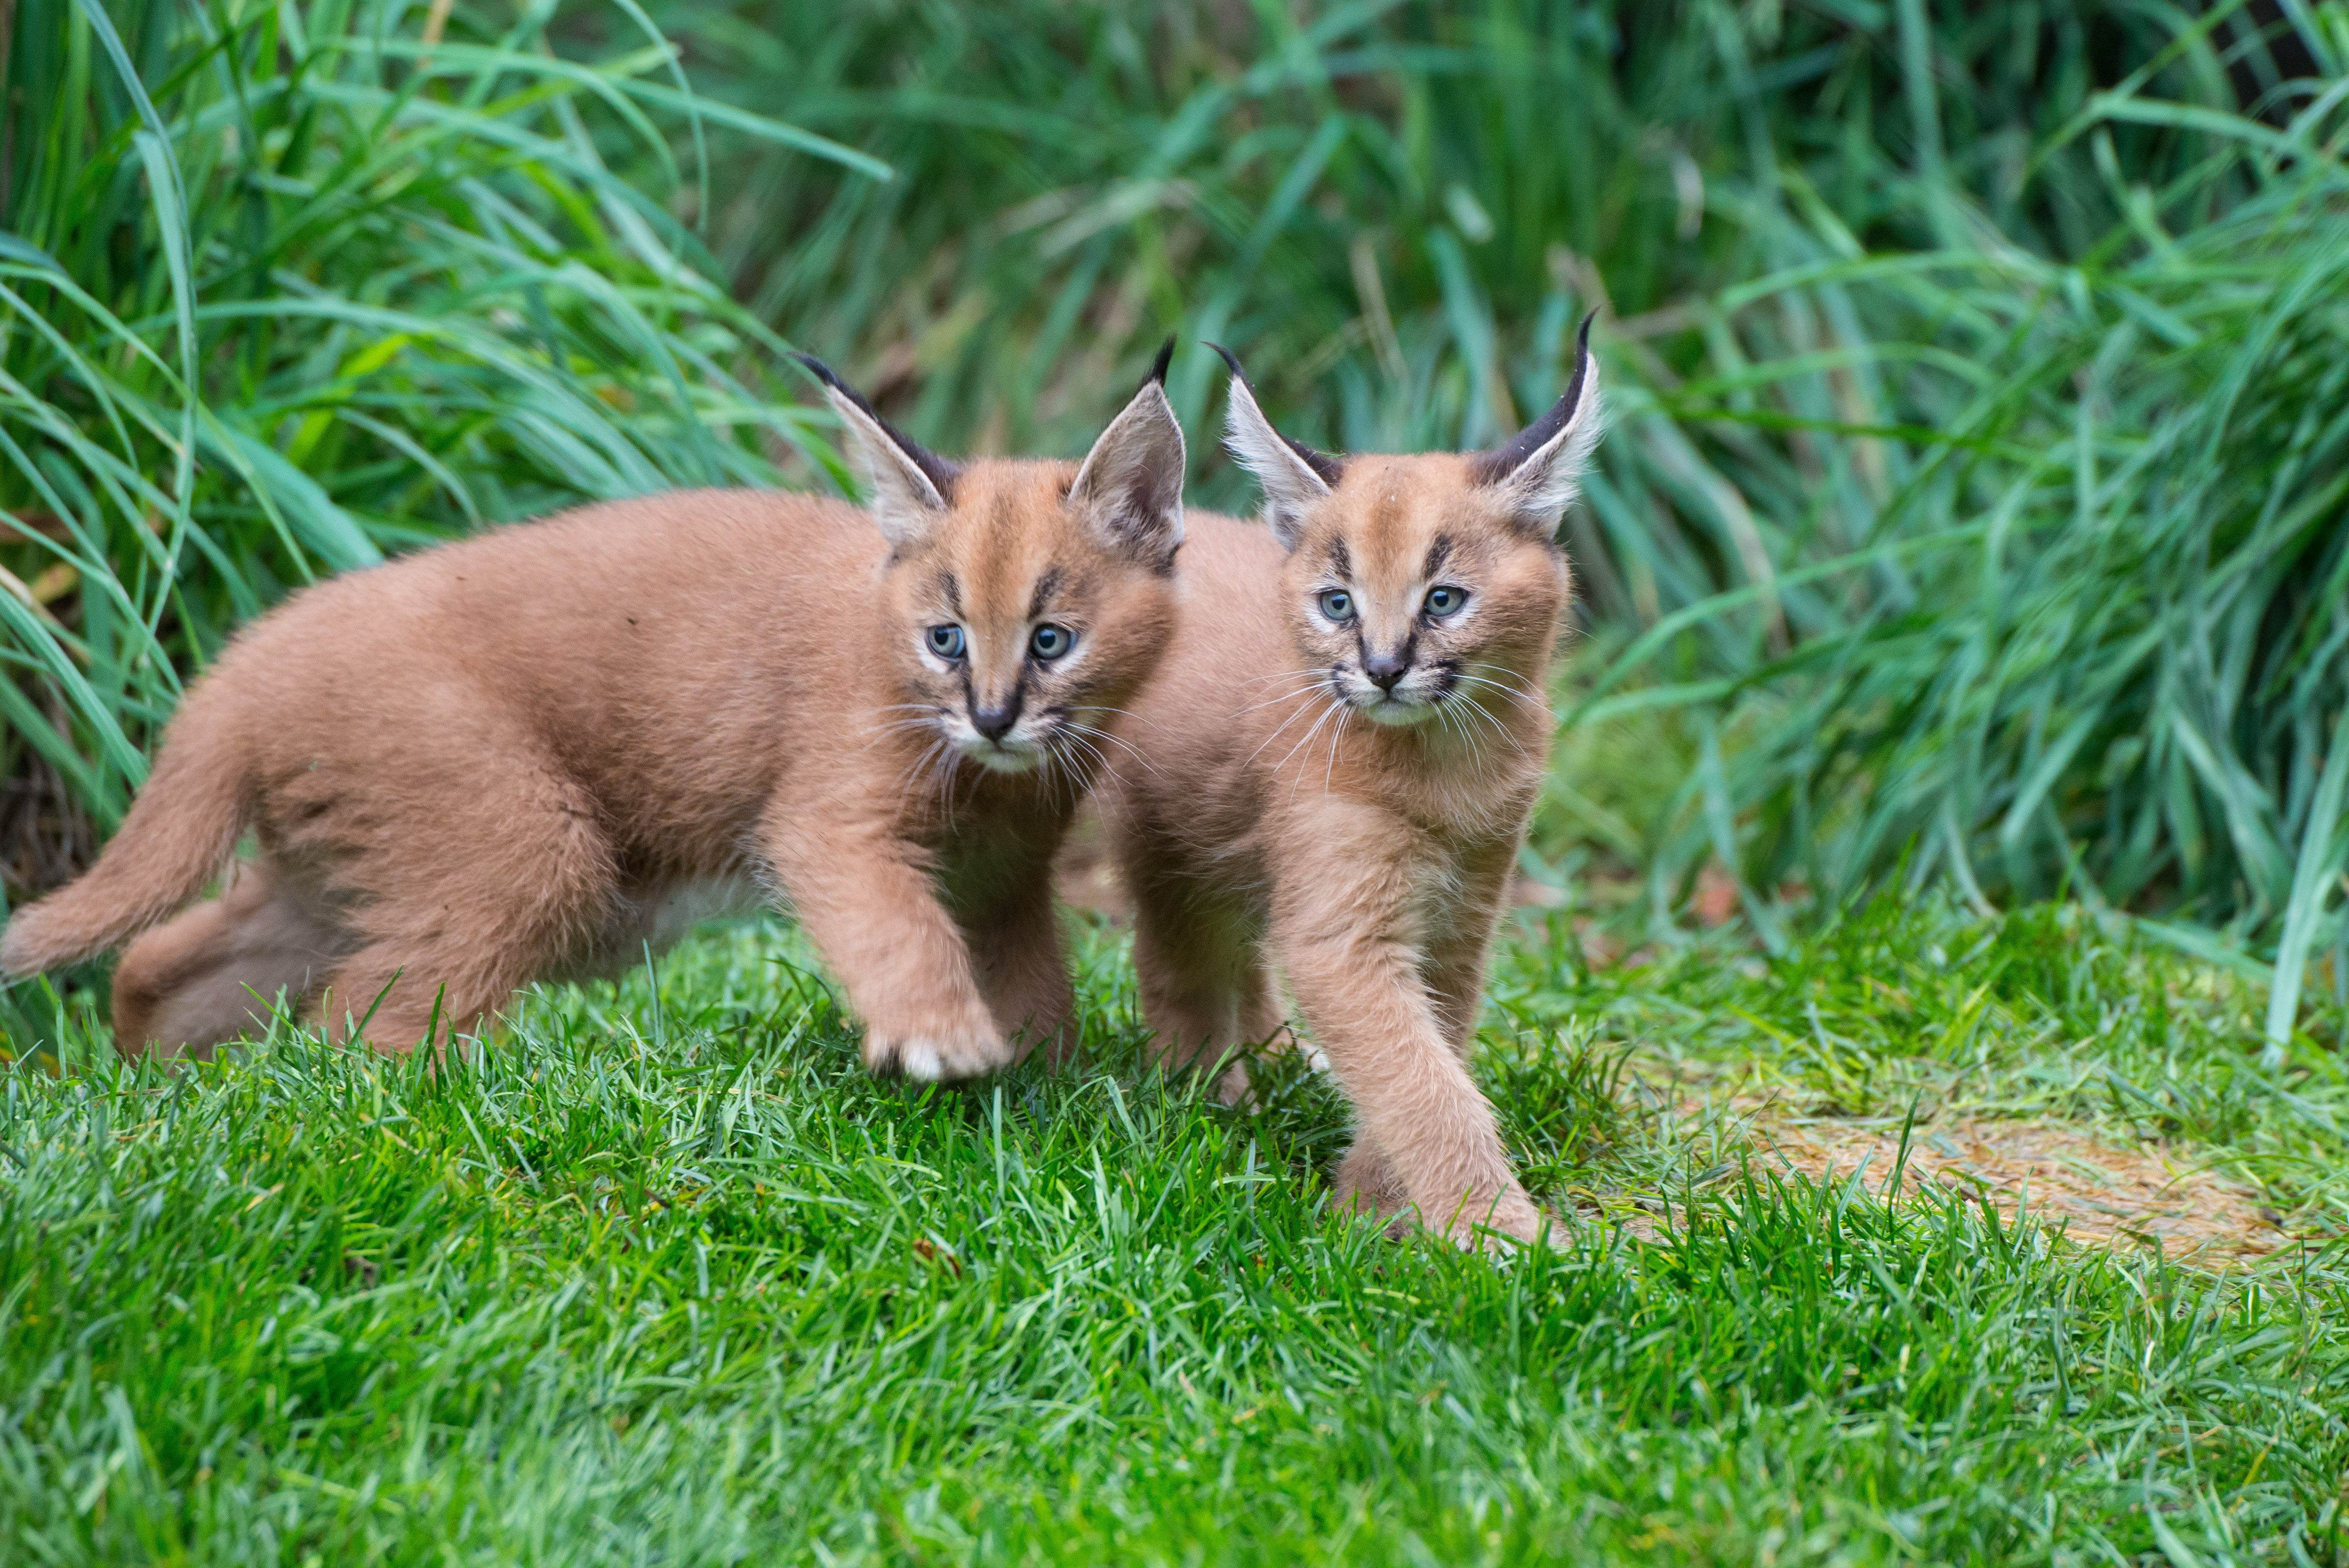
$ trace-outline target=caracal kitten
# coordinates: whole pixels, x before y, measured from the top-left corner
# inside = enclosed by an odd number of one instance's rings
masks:
[[[440,1029],[474,1031],[527,982],[613,972],[698,917],[779,900],[794,912],[864,1024],[867,1067],[933,1080],[988,1073],[1060,1029],[1073,1007],[1050,892],[1050,862],[1101,752],[1095,734],[1151,671],[1174,623],[1185,441],[1163,389],[1164,351],[1151,377],[1082,461],[946,460],[905,439],[814,360],[868,483],[869,511],[834,500],[750,490],[702,490],[599,505],[447,545],[307,589],[241,633],[191,691],[121,830],[85,877],[17,913],[0,938],[0,973],[25,976],[93,955],[135,936],[114,977],[118,1048],[202,1056],[265,1021],[281,991],[336,1035],[405,1051]],[[221,876],[246,830],[259,845],[212,898],[151,930]]]
[[[1145,1021],[1168,1060],[1204,1065],[1273,1035],[1283,1020],[1272,973],[1282,972],[1314,1039],[1359,1112],[1358,1136],[1334,1177],[1341,1201],[1474,1241],[1479,1225],[1531,1240],[1543,1218],[1511,1171],[1491,1108],[1466,1071],[1488,954],[1554,728],[1544,684],[1568,596],[1568,568],[1553,535],[1601,427],[1586,321],[1573,383],[1555,407],[1506,445],[1486,453],[1330,457],[1284,438],[1268,424],[1230,354],[1228,445],[1263,486],[1267,528],[1194,512],[1184,556],[1185,602],[1168,653],[1114,732],[1136,754],[1112,759],[1100,792],[1114,852],[1136,906],[1133,954]],[[1246,1091],[1244,1068],[1230,1068],[1221,1086],[1227,1099]]]

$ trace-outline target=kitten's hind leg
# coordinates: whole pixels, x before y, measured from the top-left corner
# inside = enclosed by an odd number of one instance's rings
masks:
[[[1145,1025],[1154,1033],[1154,1053],[1164,1067],[1205,1070],[1223,1064],[1216,1092],[1225,1104],[1237,1104],[1247,1092],[1248,1076],[1237,1053],[1278,1027],[1278,1006],[1254,936],[1237,922],[1193,907],[1158,889],[1137,888],[1133,959]]]
[[[1408,1231],[1412,1217],[1404,1212],[1410,1202],[1408,1191],[1386,1157],[1367,1134],[1361,1134],[1340,1160],[1330,1177],[1338,1205],[1361,1215],[1391,1218],[1390,1233],[1399,1239]]]
[[[584,791],[548,766],[533,764],[514,747],[506,770],[469,779],[462,815],[453,826],[440,820],[405,823],[406,835],[382,834],[382,846],[352,869],[352,882],[367,895],[352,918],[367,941],[335,969],[319,1007],[323,1021],[336,1038],[361,1037],[381,1052],[405,1054],[431,1035],[436,1049],[482,1026],[523,985],[577,969],[610,921],[618,886],[614,852]]]
[[[127,948],[112,979],[116,1047],[122,1054],[209,1059],[215,1046],[265,1030],[282,993],[296,1012],[353,944],[352,934],[264,862],[243,862],[223,892],[136,938]]]

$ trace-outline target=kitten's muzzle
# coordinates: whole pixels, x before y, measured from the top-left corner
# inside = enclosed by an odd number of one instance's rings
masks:
[[[994,773],[1022,773],[1036,768],[1042,759],[1050,721],[1032,718],[1024,725],[1018,720],[982,728],[978,713],[966,717],[949,718],[944,728],[964,757]]]
[[[1022,705],[1022,693],[1015,686],[1007,703],[1000,706],[984,707],[973,705],[968,718],[973,727],[981,737],[991,742],[1000,742],[1014,727],[1019,719]]]
[[[1443,695],[1440,673],[1393,656],[1383,660],[1373,655],[1365,657],[1358,669],[1332,669],[1332,684],[1340,700],[1378,725],[1400,727],[1416,725],[1433,716],[1435,701]]]

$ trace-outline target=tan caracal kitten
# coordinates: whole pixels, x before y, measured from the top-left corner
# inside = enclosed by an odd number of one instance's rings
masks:
[[[1118,863],[1136,903],[1134,956],[1145,1020],[1168,1059],[1202,1066],[1273,1034],[1282,1022],[1272,972],[1277,965],[1359,1117],[1357,1140],[1335,1172],[1340,1201],[1398,1217],[1411,1205],[1423,1222],[1473,1245],[1478,1225],[1531,1240],[1543,1218],[1511,1171],[1491,1108],[1466,1071],[1490,946],[1554,729],[1543,686],[1568,595],[1568,568],[1553,535],[1601,427],[1586,321],[1572,384],[1555,407],[1504,446],[1485,453],[1330,458],[1277,434],[1230,354],[1228,445],[1263,486],[1268,529],[1194,512],[1185,552],[1182,617],[1165,657],[1115,731],[1140,757],[1112,759],[1100,793]],[[1245,1091],[1244,1069],[1233,1068],[1222,1084],[1227,1099]]]
[[[988,1073],[1058,1030],[1073,1007],[1048,875],[1055,849],[1101,756],[1100,733],[1153,668],[1174,621],[1185,441],[1164,392],[1168,352],[1083,461],[944,460],[905,439],[812,358],[863,465],[870,506],[754,490],[688,492],[604,504],[445,546],[309,588],[239,634],[190,695],[120,831],[85,877],[17,913],[0,938],[0,972],[22,976],[91,956],[134,936],[114,978],[118,1048],[201,1055],[254,1028],[282,990],[339,1037],[406,1051],[439,1026],[472,1031],[532,980],[609,973],[698,916],[779,899],[793,910],[864,1023],[867,1067],[933,1080]],[[248,828],[260,846],[220,893],[151,931],[222,874]]]

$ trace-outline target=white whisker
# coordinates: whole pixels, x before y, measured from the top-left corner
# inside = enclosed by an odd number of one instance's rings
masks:
[[[1072,803],[1082,791],[1082,786],[1070,759],[1056,745],[1049,743],[1040,748],[1039,780],[1047,801],[1056,799],[1060,782],[1065,780],[1071,787]]]
[[[1497,666],[1482,666],[1512,677],[1510,682],[1496,680],[1488,676],[1464,671],[1455,672],[1455,680],[1484,686],[1528,702],[1539,703],[1544,700],[1544,694],[1537,688]]]
[[[1328,795],[1330,791],[1334,775],[1334,764],[1339,747],[1353,716],[1352,710],[1349,708],[1341,713],[1340,722],[1331,734],[1329,760],[1325,768],[1324,794]]]
[[[946,820],[946,830],[950,834],[955,831],[957,821],[958,801],[963,776],[959,748],[947,741],[938,748],[940,756],[933,775],[943,777],[943,809]]]
[[[1520,758],[1526,754],[1522,741],[1503,724],[1499,718],[1473,699],[1463,696],[1445,699],[1442,706],[1445,709],[1461,709],[1490,727]],[[1483,764],[1484,755],[1479,735],[1479,744],[1473,748],[1478,766]],[[1464,717],[1458,727],[1464,738],[1470,734]]]
[[[1285,701],[1290,701],[1312,692],[1323,684],[1323,673],[1314,671],[1304,685],[1235,710],[1235,717]],[[1301,676],[1307,672],[1299,672]]]
[[[1106,755],[1080,731],[1077,726],[1065,726],[1055,738],[1071,748],[1080,748],[1091,761],[1092,772],[1097,773],[1108,770],[1109,763]],[[1047,748],[1047,756],[1054,755],[1052,749]],[[1071,769],[1071,779],[1076,776]]]
[[[1145,754],[1123,738],[1106,729],[1071,720],[1063,723],[1066,730],[1120,747],[1130,755],[1146,770],[1154,774],[1156,770]],[[1106,767],[1107,759],[1104,754],[1102,762]]]
[[[1334,717],[1340,717],[1349,710],[1340,705],[1330,705],[1325,707],[1303,738],[1270,769],[1275,778],[1289,760],[1312,743],[1323,727]],[[1301,772],[1298,780],[1292,784],[1292,800],[1302,776]]]
[[[1244,765],[1254,762],[1262,752],[1269,748],[1290,725],[1311,709],[1301,707],[1298,711],[1286,717],[1244,761]],[[1325,696],[1325,705],[1322,711],[1325,716],[1328,711],[1330,700]],[[1320,720],[1317,717],[1316,728]],[[1273,770],[1278,771],[1278,763]],[[1310,738],[1311,730],[1307,733]]]

